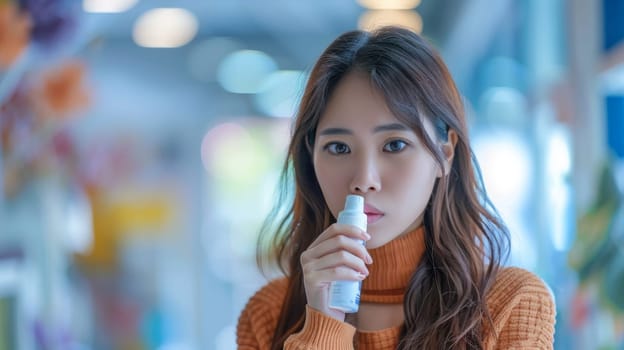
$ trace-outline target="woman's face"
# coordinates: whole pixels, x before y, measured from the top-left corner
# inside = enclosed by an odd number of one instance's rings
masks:
[[[367,77],[361,73],[348,73],[336,88],[317,127],[313,152],[313,162],[316,175],[326,202],[332,214],[336,217],[343,208],[346,195],[357,194],[364,197],[365,209],[368,219],[368,233],[373,237],[367,243],[368,248],[380,247],[397,237],[422,225],[424,211],[432,192],[436,178],[442,174],[439,165],[413,130],[400,122],[389,110],[382,95],[373,89]],[[434,135],[433,124],[425,117],[425,127],[430,137]]]

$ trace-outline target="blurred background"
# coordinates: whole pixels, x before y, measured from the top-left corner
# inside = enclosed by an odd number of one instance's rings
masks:
[[[509,263],[535,272],[551,286],[557,302],[556,349],[624,349],[624,20],[624,0],[347,0],[343,1],[155,0],[0,0],[0,349],[156,349],[160,350],[235,349],[235,327],[240,311],[254,291],[267,281],[255,266],[255,242],[261,222],[276,200],[275,191],[294,112],[311,65],[331,40],[344,31],[392,23],[409,27],[431,40],[444,56],[464,97],[474,147],[489,193],[511,230],[513,248]]]

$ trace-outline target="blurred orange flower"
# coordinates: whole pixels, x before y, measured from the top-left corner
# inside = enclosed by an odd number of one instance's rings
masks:
[[[10,66],[26,47],[29,40],[31,23],[28,16],[19,12],[19,11],[13,3],[0,1],[0,68],[5,68]]]
[[[75,60],[64,63],[60,68],[50,71],[43,75],[43,79],[36,95],[37,104],[40,109],[38,114],[47,117],[51,117],[62,118],[69,117],[71,113],[81,109],[87,107],[89,103],[89,95],[87,90],[83,83],[85,71],[84,63]]]

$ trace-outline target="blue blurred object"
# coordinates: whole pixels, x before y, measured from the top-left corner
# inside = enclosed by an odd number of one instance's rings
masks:
[[[602,3],[603,25],[603,46],[605,51],[607,51],[621,42],[624,37],[624,21],[622,21],[622,16],[624,16],[624,1],[618,0],[603,0]]]
[[[621,159],[624,159],[624,96],[620,95],[612,95],[606,97],[606,107],[607,121],[606,125],[607,133],[607,142],[609,147],[616,156]]]
[[[61,44],[73,34],[76,32],[80,6],[80,2],[76,0],[19,0],[19,5],[21,10],[29,13],[32,21],[31,39],[36,43],[47,49],[54,49]]]
[[[148,308],[142,318],[141,323],[141,337],[146,344],[148,349],[158,349],[165,345],[168,337],[167,332],[168,327],[166,315],[159,309],[157,305],[153,305]]]

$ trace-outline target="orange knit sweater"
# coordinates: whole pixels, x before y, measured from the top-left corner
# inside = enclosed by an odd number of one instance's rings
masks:
[[[493,320],[496,333],[486,335],[484,341],[486,349],[552,349],[555,318],[555,304],[550,290],[540,278],[525,270],[518,268],[505,268],[499,274],[486,300]],[[424,252],[424,230],[420,228],[379,248],[368,250],[373,259],[373,264],[369,266],[369,277],[363,282],[361,300],[363,302],[394,304],[403,302],[403,296],[408,281]],[[360,350],[376,349],[393,349],[397,347],[401,326],[375,331],[359,331],[350,324],[333,319],[307,306],[304,325],[301,331],[289,337],[285,344],[285,349],[327,350],[354,349],[354,340]],[[253,349],[260,350],[270,349],[270,344],[278,319],[281,306],[284,300],[288,283],[285,277],[270,282],[256,293],[249,301],[240,316],[237,329],[237,342],[239,350]]]

